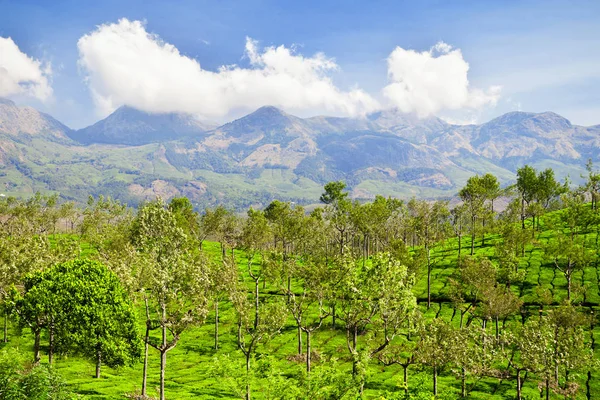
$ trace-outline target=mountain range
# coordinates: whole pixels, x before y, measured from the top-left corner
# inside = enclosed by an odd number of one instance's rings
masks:
[[[354,198],[370,198],[377,194],[401,197],[452,197],[471,175],[492,172],[505,184],[514,180],[516,169],[527,163],[537,168],[553,167],[560,178],[568,175],[575,183],[579,180],[588,158],[598,161],[600,152],[600,125],[588,127],[578,126],[552,112],[536,113],[510,112],[481,125],[452,125],[436,117],[420,118],[394,110],[381,111],[362,118],[317,117],[299,118],[269,105],[221,126],[184,114],[153,114],[122,106],[106,118],[84,129],[74,131],[53,118],[30,107],[21,107],[9,100],[0,99],[0,190],[7,195],[27,196],[36,191],[57,192],[67,199],[83,201],[90,195],[110,195],[134,205],[143,200],[155,197],[189,196],[198,207],[220,204],[236,208],[265,205],[275,198],[307,204],[316,202],[324,183],[333,180],[346,180]]]

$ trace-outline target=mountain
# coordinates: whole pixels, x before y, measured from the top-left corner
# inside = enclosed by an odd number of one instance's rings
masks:
[[[68,136],[72,131],[64,125],[50,116],[40,112],[31,107],[18,107],[11,100],[0,98],[0,132],[10,136],[12,138],[31,136],[43,137],[49,140],[65,142],[69,141]]]
[[[37,191],[59,192],[67,198],[83,202],[89,195],[109,194],[131,204],[156,197],[189,196],[199,208],[219,203],[231,207],[263,206],[275,198],[303,203],[316,203],[324,183],[333,180],[345,180],[356,198],[369,198],[377,194],[402,197],[416,196],[429,198],[454,196],[471,175],[492,172],[505,184],[514,181],[516,169],[526,163],[538,168],[553,167],[559,178],[569,175],[577,183],[588,157],[600,162],[600,126],[584,127],[572,124],[566,119],[552,112],[538,113],[511,112],[480,125],[451,125],[436,117],[422,119],[393,110],[385,110],[360,119],[322,116],[299,118],[269,105],[218,128],[203,124],[187,114],[148,114],[124,106],[107,118],[89,127],[75,132],[48,116],[28,107],[19,107],[6,99],[0,102],[0,186],[8,194],[25,196]]]
[[[122,106],[107,117],[91,126],[72,132],[69,136],[74,140],[84,144],[98,143],[132,145],[137,145],[174,140],[190,136],[198,136],[217,127],[213,123],[201,121],[191,115],[176,113],[152,114],[126,106]]]

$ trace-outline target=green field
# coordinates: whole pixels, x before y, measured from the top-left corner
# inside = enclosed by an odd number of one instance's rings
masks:
[[[225,365],[242,373],[244,366],[242,353],[236,348],[235,316],[229,303],[223,301],[220,306],[220,350],[213,350],[214,313],[209,313],[205,324],[186,332],[175,349],[168,353],[166,387],[167,398],[178,399],[213,398],[237,398],[234,376],[228,379],[217,373]],[[292,383],[303,376],[304,362],[297,356],[297,337],[295,324],[290,316],[286,326],[265,345],[259,348],[254,363],[263,373],[252,385],[253,398],[272,398],[273,387],[284,382]],[[123,398],[125,394],[138,391],[141,384],[142,364],[116,370],[104,367],[101,379],[93,379],[95,365],[76,357],[57,357],[56,366],[74,392],[91,399]],[[542,243],[553,240],[552,231],[540,230],[533,244],[528,245],[520,267],[527,272],[522,284],[513,285],[512,289],[525,303],[524,309],[532,316],[537,315],[540,301],[537,288],[548,289],[555,306],[566,298],[566,280],[544,258],[540,247]],[[419,302],[419,307],[427,319],[440,318],[458,325],[458,317],[447,297],[449,277],[454,274],[457,258],[457,240],[451,239],[433,250],[432,291],[433,304],[429,310],[426,306],[426,277],[424,273],[419,274],[414,290]],[[339,373],[351,375],[352,364],[346,345],[345,330],[341,327],[333,328],[329,317],[313,337],[315,375],[319,373],[319,366],[335,365]],[[369,364],[364,398],[379,399],[402,391],[402,368],[398,366],[384,366],[373,359]],[[586,286],[580,307],[584,312],[600,313],[600,279],[596,256],[594,261],[581,272],[576,273],[574,280]],[[474,385],[469,398],[478,399],[493,399],[516,398],[515,381],[485,378],[477,381],[471,380],[468,385]],[[20,334],[12,327],[8,348],[18,348],[28,356],[32,348],[32,337],[26,328]],[[150,395],[157,395],[159,368],[158,352],[150,349],[148,384]],[[430,370],[416,364],[409,367],[409,384],[431,386]],[[442,392],[460,393],[460,382],[449,369],[440,373],[439,384]],[[485,246],[481,246],[480,237],[476,246],[476,255],[494,258],[494,242],[500,240],[499,236],[487,235]],[[593,372],[589,381],[591,398],[600,398],[600,371]],[[537,398],[541,395],[534,380],[527,379],[523,389],[524,398]],[[268,302],[275,296],[276,288],[261,286],[261,301]],[[209,242],[204,244],[205,251],[215,258],[220,257],[219,243]],[[243,251],[236,249],[235,254],[243,276],[247,277],[245,269],[246,261]],[[595,321],[593,331],[589,331],[588,340],[594,345],[600,337],[600,329]],[[582,375],[577,378],[582,386],[577,398],[586,398],[586,378]],[[519,323],[521,315],[516,315],[501,323],[508,328]],[[596,234],[589,233],[586,238],[589,247],[595,249]],[[465,255],[470,245],[469,239],[463,238],[463,250]],[[252,295],[250,283],[248,279],[248,296]],[[493,332],[493,324],[488,324],[488,331]],[[140,307],[140,321],[144,320]],[[481,324],[476,318],[473,324]]]

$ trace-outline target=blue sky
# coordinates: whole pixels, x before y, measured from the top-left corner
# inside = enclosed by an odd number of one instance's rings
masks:
[[[0,38],[10,38],[23,54],[53,68],[47,82],[53,93],[46,97],[12,90],[9,96],[19,103],[33,105],[76,129],[91,124],[119,105],[127,104],[152,111],[182,111],[204,114],[206,118],[221,121],[237,116],[264,102],[269,102],[300,115],[323,114],[354,114],[393,104],[424,115],[432,113],[457,122],[483,122],[508,111],[554,111],[581,125],[600,125],[600,1],[410,1],[313,1],[291,2],[266,1],[222,2],[196,1],[58,1],[0,0]],[[191,58],[198,61],[203,71],[216,72],[220,66],[236,64],[242,69],[234,78],[190,72],[190,93],[182,93],[182,104],[168,99],[187,90],[186,85],[170,81],[161,83],[153,93],[136,95],[126,88],[131,76],[145,75],[150,83],[162,79],[160,67],[148,73],[143,65],[132,63],[124,54],[102,47],[109,29],[98,29],[101,25],[113,27],[119,39],[125,30],[119,21],[123,18],[130,22],[142,21],[143,33],[151,33],[159,46],[167,42],[177,49],[181,59],[175,60],[163,51],[165,69],[174,70]],[[311,61],[317,52],[335,61],[336,68],[319,66],[309,77],[285,76],[290,85],[263,92],[259,89],[281,79],[262,76],[272,69],[268,59],[270,46],[285,46],[293,56],[302,55]],[[411,74],[410,68],[419,68],[412,50],[420,54],[428,51],[440,41],[460,50],[460,55],[444,49],[441,55],[456,55],[448,68],[440,63],[430,71],[440,71],[439,84],[422,88],[421,76],[390,78],[390,74]],[[252,99],[252,92],[222,93],[233,82],[241,82],[259,93]],[[468,62],[468,87],[445,85],[462,78],[461,69]],[[435,91],[466,90],[462,99],[450,98]],[[256,42],[258,57],[254,62],[248,51],[247,36]],[[86,48],[84,61],[77,41],[85,35],[91,35]],[[419,93],[391,85],[399,82],[414,82]],[[396,48],[401,48],[395,66],[387,61]],[[247,76],[247,71],[260,68],[260,79]],[[125,74],[115,66],[138,69],[133,75]],[[294,93],[297,83],[314,89]],[[212,98],[208,103],[196,100],[205,96]],[[215,84],[215,89],[205,91],[203,87]],[[332,83],[321,93],[323,82]],[[124,61],[106,60],[114,55]],[[330,97],[332,106],[320,99]],[[283,97],[278,92],[289,92],[290,97]],[[144,58],[147,64],[154,64],[151,58]],[[456,67],[456,74],[445,71]]]

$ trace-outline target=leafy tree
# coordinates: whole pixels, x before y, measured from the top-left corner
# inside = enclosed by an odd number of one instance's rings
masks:
[[[469,311],[477,307],[478,303],[484,299],[487,291],[494,287],[496,283],[496,269],[488,259],[478,259],[470,257],[465,259],[458,268],[454,277],[450,279],[450,288],[449,295],[455,309],[460,310],[460,326],[462,329],[464,316]]]
[[[348,193],[343,191],[346,187],[345,183],[339,181],[326,184],[324,188],[325,192],[321,195],[320,199],[322,203],[326,204],[325,210],[326,218],[329,222],[336,232],[336,239],[340,255],[342,255],[346,247],[348,234],[351,227],[351,219],[350,215],[352,208],[352,203],[348,198]]]
[[[34,352],[34,363],[39,361],[40,334],[42,329],[48,329],[50,338],[49,351],[49,363],[52,363],[52,357],[56,347],[63,352],[79,353],[96,361],[96,377],[100,377],[100,368],[102,361],[110,366],[117,366],[132,362],[138,355],[139,348],[133,308],[119,282],[117,277],[101,264],[87,260],[75,260],[70,262],[60,263],[44,271],[34,272],[25,277],[23,296],[16,296],[15,305],[21,322],[31,327],[35,337]]]
[[[374,357],[388,346],[403,326],[409,322],[414,315],[416,307],[416,299],[412,291],[414,277],[409,275],[407,267],[402,265],[387,253],[382,253],[375,256],[370,264],[365,265],[347,257],[343,259],[345,274],[340,286],[342,298],[340,302],[340,319],[345,323],[347,347],[353,360],[353,376],[364,385],[364,377],[360,374],[365,358]],[[359,347],[359,335],[370,323],[377,328],[374,338],[376,344],[370,348]]]
[[[522,229],[525,229],[525,222],[527,215],[526,211],[532,201],[535,199],[538,188],[538,184],[537,173],[535,169],[528,164],[517,170],[517,181],[516,186],[520,197],[521,205],[521,219]]]
[[[448,219],[450,215],[447,206],[447,202],[439,201],[432,203],[425,201],[417,201],[413,199],[409,204],[409,208],[414,210],[414,217],[413,228],[419,241],[423,245],[424,251],[424,257],[426,261],[427,281],[427,303],[428,309],[431,305],[431,274],[433,265],[431,258],[431,247],[436,243],[446,238],[448,232],[450,228]]]
[[[208,262],[203,255],[194,250],[198,248],[188,237],[178,224],[175,216],[166,206],[161,199],[147,204],[137,212],[131,239],[141,252],[148,254],[152,260],[152,264],[147,273],[146,303],[147,319],[146,342],[152,347],[159,351],[161,358],[160,381],[160,398],[165,399],[165,374],[167,353],[177,345],[183,332],[190,327],[202,323],[206,316],[210,293],[207,292],[210,287]],[[161,332],[160,342],[154,342],[148,332],[154,327],[159,327]],[[142,391],[145,396],[145,386],[146,378],[144,374]],[[153,313],[149,312],[152,307]]]
[[[584,188],[590,195],[592,210],[597,212],[598,208],[598,200],[600,197],[600,174],[594,170],[593,163],[590,158],[586,164],[586,170],[588,174],[586,183],[584,184]]]
[[[254,307],[248,300],[245,289],[242,285],[238,285],[235,289],[231,291],[231,299],[237,319],[237,340],[238,348],[243,354],[245,358],[245,367],[246,373],[245,386],[245,399],[250,400],[251,396],[251,361],[259,345],[269,341],[284,326],[286,318],[285,306],[278,302],[265,303],[260,305],[263,309],[260,313],[265,317],[258,320],[258,325],[254,328],[254,319],[252,315],[255,312]]]
[[[140,357],[140,343],[136,325],[135,312],[126,292],[122,286],[117,276],[106,267],[98,262],[80,259],[55,265],[47,272],[52,280],[56,281],[53,286],[55,295],[59,298],[60,305],[67,317],[61,322],[61,335],[66,333],[70,351],[79,353],[96,362],[96,378],[100,377],[101,365],[105,364],[111,367],[115,367],[133,363]]]
[[[452,222],[451,226],[455,236],[456,236],[458,247],[457,252],[458,250],[457,256],[459,265],[461,261],[462,243],[462,238],[465,231],[465,227],[468,223],[467,216],[467,209],[465,205],[458,205],[451,210],[451,216]]]
[[[477,219],[481,217],[484,212],[484,205],[487,193],[482,181],[481,177],[477,175],[469,178],[465,187],[459,192],[459,196],[464,203],[465,204],[470,221],[471,245],[471,250],[470,255],[474,254],[476,231],[476,225]]]
[[[348,198],[348,193],[343,191],[346,189],[346,184],[341,181],[328,182],[324,187],[324,193],[320,197],[320,201],[325,204],[334,204],[344,200]]]
[[[552,336],[551,331],[547,325],[537,321],[529,320],[525,325],[521,327],[515,332],[506,333],[504,339],[507,352],[508,364],[515,372],[516,387],[518,400],[522,399],[523,372],[548,376],[548,367],[553,353],[552,346]]]
[[[311,337],[312,333],[319,329],[324,321],[329,315],[325,308],[324,303],[329,290],[329,270],[326,264],[318,262],[313,264],[312,262],[306,262],[299,267],[296,274],[302,288],[302,292],[297,294],[290,290],[284,289],[288,295],[287,308],[296,322],[300,335],[303,331],[306,335],[306,369],[308,375],[311,371]],[[301,341],[299,341],[299,354],[302,354]],[[317,313],[316,317],[310,313],[316,308]]]
[[[253,210],[251,207],[248,212],[248,216],[244,224],[241,243],[246,254],[247,262],[247,271],[254,284],[254,303],[255,307],[254,320],[254,329],[257,329],[260,317],[259,308],[259,301],[260,297],[259,290],[259,286],[260,280],[264,278],[263,276],[268,263],[262,253],[267,247],[271,240],[270,227],[268,221],[263,212]],[[254,263],[257,255],[259,256],[258,268],[255,267]]]
[[[417,359],[421,363],[432,368],[433,386],[433,395],[438,396],[438,374],[445,368],[451,365],[455,356],[455,350],[457,347],[460,339],[455,333],[451,325],[444,321],[436,318],[429,323],[425,325],[423,330],[419,333],[420,338],[418,346]]]

